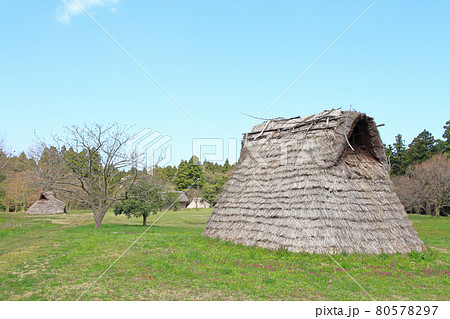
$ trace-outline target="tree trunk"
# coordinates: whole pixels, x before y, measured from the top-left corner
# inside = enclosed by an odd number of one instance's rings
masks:
[[[147,224],[147,215],[143,215],[143,226],[146,226]]]
[[[432,216],[433,216],[433,210],[430,203],[427,202],[426,205],[426,209],[425,207],[426,211],[426,214],[428,214]]]
[[[104,217],[106,213],[107,212],[103,212],[97,211],[97,213],[94,213],[95,227],[97,229],[102,227],[102,222]]]
[[[441,206],[437,205],[436,204],[435,209],[434,217],[437,218],[440,216],[440,207]]]
[[[199,196],[198,198],[199,194],[199,188],[197,188],[196,193],[196,210],[198,210],[198,200]]]
[[[99,221],[98,218],[95,218],[95,227],[96,229],[101,228],[102,224],[102,221]]]

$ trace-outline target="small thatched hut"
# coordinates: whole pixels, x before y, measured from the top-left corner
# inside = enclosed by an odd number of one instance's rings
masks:
[[[185,210],[187,208],[189,200],[185,193],[181,191],[176,192],[179,194],[178,200],[179,204],[179,209],[181,210]]]
[[[176,194],[178,199],[179,205],[178,209],[181,210],[185,210],[187,207],[189,202],[188,198],[184,192],[182,191],[174,191],[170,193],[172,193]]]
[[[27,210],[26,214],[50,214],[67,213],[66,207],[65,203],[59,200],[54,197],[54,193],[50,191],[43,191],[40,195],[39,200],[37,201]]]
[[[204,231],[203,235],[246,245],[252,245],[272,249],[284,248],[292,252],[329,253],[387,253],[421,251],[424,247],[397,196],[390,180],[384,148],[374,120],[364,114],[353,111],[331,110],[303,118],[274,119],[255,126],[249,133],[244,134],[240,158],[216,205]]]
[[[161,192],[164,194],[168,193],[173,194],[175,195],[177,200],[179,204],[178,207],[179,210],[185,210],[189,202],[188,198],[184,192],[182,191],[170,191],[168,192]],[[172,207],[172,204],[170,204],[165,207],[164,208],[164,209],[168,209]]]
[[[205,208],[210,208],[210,204],[204,199],[201,197],[194,197],[192,201],[187,207],[187,209]]]

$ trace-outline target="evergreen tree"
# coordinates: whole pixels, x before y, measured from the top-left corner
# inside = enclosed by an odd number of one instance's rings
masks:
[[[228,159],[226,159],[224,164],[223,167],[223,172],[226,172],[231,169],[231,165],[229,163]]]
[[[213,172],[205,171],[205,183],[202,190],[202,197],[209,203],[213,206],[217,203],[220,193],[225,183],[227,182],[228,178],[224,173],[218,172]]]
[[[406,153],[406,157],[407,157],[406,161],[407,165],[413,164],[420,163],[429,158],[434,154],[436,150],[435,145],[435,140],[432,134],[429,131],[425,130],[419,134],[411,143]]]
[[[393,147],[391,161],[390,159],[391,165],[391,174],[394,176],[404,174],[406,171],[407,164],[406,159],[406,146],[403,139],[401,134],[398,134],[395,138],[395,143],[393,143]]]
[[[179,165],[177,169],[177,174],[173,182],[174,186],[179,190],[185,190],[189,187],[188,180],[188,175],[187,162],[184,160],[182,160]]]
[[[444,145],[443,150],[444,152],[450,155],[450,121],[447,121],[444,126],[444,132],[442,136],[445,140],[443,141]]]
[[[174,177],[177,171],[177,167],[175,166],[170,166],[170,165],[166,167],[165,166],[164,171],[166,176],[168,180],[172,180]]]
[[[177,175],[174,180],[174,184],[179,191],[184,191],[191,187],[195,189],[201,189],[204,184],[204,175],[202,165],[199,165],[200,163],[197,157],[193,156],[188,162],[182,161],[178,167]]]

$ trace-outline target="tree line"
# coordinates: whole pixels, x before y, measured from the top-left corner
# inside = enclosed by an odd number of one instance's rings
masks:
[[[233,167],[227,159],[223,165],[206,161],[202,162],[194,156],[187,160],[182,160],[177,166],[153,167],[151,175],[145,169],[138,169],[141,156],[134,149],[131,153],[126,147],[131,138],[126,127],[116,123],[109,125],[93,124],[67,127],[63,136],[55,136],[53,143],[49,144],[38,140],[28,154],[22,153],[17,156],[7,152],[5,143],[0,140],[0,211],[24,211],[38,198],[40,190],[51,190],[68,205],[68,209],[92,209],[96,227],[100,227],[107,210],[114,209],[115,214],[142,217],[144,225],[148,215],[164,208],[177,209],[179,195],[176,191],[184,191],[190,201],[195,197],[202,197],[212,205],[215,205],[222,189],[231,174]],[[408,212],[423,213],[439,216],[445,206],[449,204],[450,184],[450,120],[444,124],[443,139],[435,139],[430,132],[423,130],[407,147],[400,133],[396,137],[394,143],[385,147],[391,174],[398,196]]]
[[[425,130],[415,137],[409,145],[406,145],[401,134],[396,135],[394,144],[385,147],[386,154],[390,167],[390,172],[397,195],[407,211],[411,213],[429,214],[437,217],[444,213],[444,208],[450,206],[450,121],[447,121],[443,127],[445,132],[442,135],[443,139],[435,139],[429,131]]]
[[[40,190],[51,190],[68,205],[68,209],[92,209],[96,227],[99,228],[107,211],[113,209],[116,214],[124,214],[128,216],[142,217],[145,226],[147,216],[165,208],[177,209],[179,193],[175,191],[184,191],[190,201],[195,197],[204,197],[212,206],[216,203],[222,187],[227,180],[233,166],[226,160],[223,165],[206,161],[202,163],[194,156],[188,161],[182,160],[178,166],[153,167],[150,175],[140,162],[142,157],[136,150],[129,150],[126,146],[132,136],[128,134],[128,128],[115,123],[111,125],[103,125],[97,124],[66,127],[64,135],[54,137],[53,145],[38,140],[30,151],[28,155],[23,152],[18,156],[7,153],[4,143],[0,144],[0,211],[25,211],[38,197]]]

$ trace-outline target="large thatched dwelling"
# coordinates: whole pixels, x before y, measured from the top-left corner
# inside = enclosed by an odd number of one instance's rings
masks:
[[[374,120],[362,113],[351,111],[331,110],[303,118],[273,119],[253,127],[251,132],[244,134],[240,158],[216,205],[204,231],[203,235],[246,245],[253,245],[271,249],[284,248],[294,252],[329,253],[349,252],[370,253],[387,253],[419,251],[424,249],[424,245],[413,228],[402,205],[396,195],[389,177],[388,166],[383,146]]]
[[[50,214],[67,213],[66,207],[65,203],[59,200],[54,197],[54,193],[50,191],[43,191],[40,195],[39,200],[37,201],[27,210],[26,214]]]

